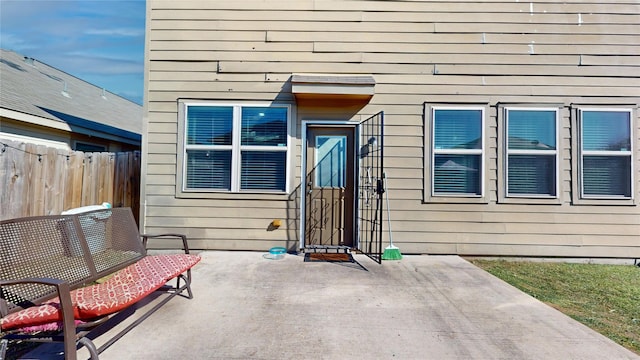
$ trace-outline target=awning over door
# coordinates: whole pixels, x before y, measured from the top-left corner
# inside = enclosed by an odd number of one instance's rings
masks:
[[[368,103],[374,94],[375,81],[372,75],[351,75],[329,74],[294,74],[291,78],[292,91],[298,102],[304,102],[309,100],[316,101],[325,99],[344,101],[352,103],[360,103],[364,105]]]

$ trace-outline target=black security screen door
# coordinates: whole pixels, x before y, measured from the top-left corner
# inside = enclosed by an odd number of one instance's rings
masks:
[[[377,262],[381,264],[382,256],[382,234],[383,194],[385,190],[383,184],[384,115],[385,113],[381,112],[361,122],[358,127],[358,154],[357,199],[357,249]]]

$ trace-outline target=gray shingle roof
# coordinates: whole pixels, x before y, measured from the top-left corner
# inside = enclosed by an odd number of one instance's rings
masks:
[[[116,135],[139,140],[142,132],[142,106],[50,66],[35,59],[31,59],[12,51],[0,49],[0,108],[2,108],[66,123]]]

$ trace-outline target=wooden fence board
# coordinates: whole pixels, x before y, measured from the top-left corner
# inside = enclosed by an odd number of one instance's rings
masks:
[[[0,220],[29,216],[58,214],[63,211],[72,208],[109,202],[115,207],[130,206],[137,220],[139,211],[140,161],[140,152],[104,153],[87,153],[64,150],[0,139]]]
[[[35,186],[31,186],[37,182],[39,173],[38,168],[38,160],[31,157],[24,159],[24,177],[25,185],[24,183],[25,190],[22,197],[22,202],[25,206],[22,212],[22,217],[32,212],[37,214],[37,207],[33,200],[36,195],[34,194]],[[37,154],[37,146],[33,144],[26,144],[25,149],[25,153],[30,154]]]
[[[69,155],[67,176],[65,180],[65,194],[64,203],[66,207],[70,208],[79,207],[82,202],[81,191],[76,191],[76,189],[82,188],[83,170],[83,154],[79,152],[74,152]]]
[[[1,174],[0,184],[2,184],[2,193],[0,197],[2,200],[0,204],[2,210],[0,214],[15,214],[19,217],[22,213],[22,197],[26,191],[25,184],[24,168],[21,164],[25,164],[24,157],[25,159],[24,145],[19,147],[20,151],[8,147],[3,145],[3,149],[1,154],[0,169],[2,169]]]
[[[57,149],[53,148],[46,148],[46,161],[44,161],[45,168],[44,185],[44,214],[48,215],[51,214],[58,214],[61,210],[61,202],[57,200],[60,198],[60,187],[61,171],[65,165],[62,157],[58,155]]]

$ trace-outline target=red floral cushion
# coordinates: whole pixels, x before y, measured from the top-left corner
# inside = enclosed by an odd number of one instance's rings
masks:
[[[75,302],[80,319],[89,319],[117,312],[131,305],[159,288],[169,281],[193,266],[200,260],[199,256],[180,254],[166,255],[147,256],[134,264],[118,272],[104,283],[78,289],[74,293]]]
[[[55,298],[40,305],[27,308],[17,312],[12,313],[4,317],[0,322],[0,328],[4,331],[20,328],[47,324],[62,321],[62,317],[59,311],[60,304],[58,298]],[[74,317],[77,317],[77,309],[74,307]]]
[[[196,255],[184,254],[168,254],[148,256],[129,266],[117,272],[110,278],[106,282],[74,290],[71,294],[75,318],[85,320],[114,313],[123,309],[138,301],[159,288],[169,281],[192,267],[200,261],[200,257]],[[10,314],[3,318],[0,323],[2,329],[7,330],[50,323],[62,320],[59,310],[59,298],[54,298],[48,302]]]

